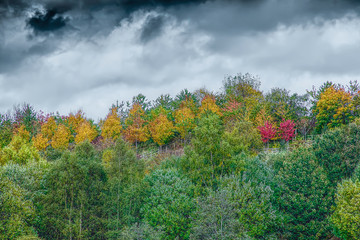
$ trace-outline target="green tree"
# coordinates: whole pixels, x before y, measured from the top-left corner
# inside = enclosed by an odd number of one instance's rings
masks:
[[[229,192],[225,190],[218,190],[214,192],[212,190],[209,195],[198,200],[198,208],[194,215],[195,217],[191,231],[190,239],[198,240],[203,239],[219,240],[228,239],[245,239],[239,237],[239,231],[238,224],[235,213],[234,204],[228,199]]]
[[[103,206],[105,197],[104,195],[106,180],[106,175],[99,158],[91,144],[89,142],[85,142],[76,146],[74,152],[65,152],[60,159],[56,161],[45,178],[47,193],[44,197],[43,202],[43,209],[42,216],[46,225],[44,231],[40,235],[46,239],[105,239],[105,219]]]
[[[278,155],[273,159],[275,171],[274,196],[274,200],[273,204],[283,213],[285,226],[283,238],[290,239],[324,239],[332,237],[327,219],[329,215],[331,206],[333,202],[333,190],[326,174],[322,167],[317,164],[315,154],[308,148],[302,147],[284,155]]]
[[[31,224],[33,220],[34,216],[34,207],[31,201],[26,199],[24,190],[16,184],[8,179],[7,177],[0,175],[0,239],[17,239],[23,236],[27,236],[31,235],[36,236],[35,232]]]
[[[353,123],[342,127],[327,131],[320,137],[316,139],[313,144],[313,148],[318,162],[326,172],[331,183],[335,187],[337,183],[344,179],[351,177],[356,167],[359,162],[360,148],[360,127]]]
[[[220,177],[225,175],[231,172],[235,172],[239,166],[237,165],[238,161],[231,156],[230,148],[230,144],[223,140],[224,127],[220,118],[217,114],[212,113],[208,113],[203,115],[194,131],[194,136],[191,143],[191,147],[188,147],[185,151],[185,157],[182,162],[183,171],[191,178],[196,185],[201,186],[216,187],[219,181]]]
[[[107,236],[111,239],[118,239],[120,235],[121,231],[124,226],[129,226],[135,222],[139,218],[142,201],[143,187],[141,184],[144,174],[144,164],[142,160],[137,158],[134,151],[131,148],[124,140],[118,139],[114,145],[104,151],[102,161],[108,176],[108,195],[106,199],[106,205],[108,220],[108,229]]]
[[[166,234],[163,239],[189,239],[191,224],[191,218],[195,209],[194,190],[192,183],[184,176],[174,169],[168,169],[164,170],[160,169],[155,171],[144,179],[150,185],[144,200],[144,204],[141,210],[145,220],[151,227],[161,227]]]
[[[350,179],[349,180],[345,180],[340,184],[338,185],[335,202],[335,209],[330,219],[334,226],[336,235],[337,235],[343,239],[350,240],[360,239],[360,210],[359,206],[360,198],[360,183],[358,179],[354,180]]]

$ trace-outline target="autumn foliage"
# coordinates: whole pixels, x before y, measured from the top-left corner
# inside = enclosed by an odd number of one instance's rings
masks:
[[[280,124],[280,126],[278,130],[281,137],[281,139],[283,139],[287,142],[294,138],[295,136],[295,123],[291,120],[283,120]]]
[[[276,129],[270,122],[266,121],[264,125],[265,126],[259,126],[258,128],[260,132],[261,136],[263,142],[266,143],[275,138],[276,136],[277,131]]]

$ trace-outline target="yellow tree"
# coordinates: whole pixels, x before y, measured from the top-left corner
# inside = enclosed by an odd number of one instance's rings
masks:
[[[89,140],[87,141],[91,142],[97,137],[98,133],[95,128],[95,126],[91,125],[89,121],[83,120],[77,128],[76,131],[75,143],[78,144],[84,142],[85,140]]]
[[[316,116],[317,124],[316,131],[320,132],[328,128],[333,128],[345,124],[349,123],[353,118],[352,114],[353,110],[352,97],[350,93],[345,91],[345,89],[341,88],[335,88],[333,85],[324,91],[320,96],[320,98],[316,105],[316,110],[317,114]]]
[[[62,124],[59,124],[52,138],[51,146],[55,149],[67,149],[68,147],[71,135],[70,130],[69,128]]]
[[[212,112],[220,116],[222,115],[221,110],[217,104],[216,105],[215,97],[214,97],[210,95],[206,95],[202,100],[201,105],[199,109],[199,113],[200,115],[208,111]]]
[[[41,128],[41,132],[44,138],[51,139],[53,136],[57,128],[57,125],[54,117],[50,117],[44,124],[42,124]]]
[[[42,133],[37,134],[34,138],[33,136],[32,142],[33,146],[39,151],[43,151],[48,145],[49,147],[49,139],[45,137],[44,136]]]
[[[191,110],[191,109],[187,107],[183,107],[175,111],[174,116],[175,120],[175,124],[176,130],[180,133],[181,139],[185,139],[187,135],[191,130],[195,128],[195,115]]]
[[[70,113],[66,120],[68,126],[69,126],[71,133],[73,133],[74,134],[81,124],[85,121],[86,121],[85,118],[84,114],[80,109],[76,114]]]
[[[116,108],[112,108],[111,112],[107,117],[103,123],[101,130],[102,130],[101,134],[104,139],[110,139],[115,140],[119,138],[120,137],[122,128],[120,118],[117,113],[117,109]]]
[[[129,112],[129,114],[125,121],[126,128],[124,131],[124,135],[126,140],[137,145],[140,142],[144,142],[148,140],[149,138],[148,130],[146,125],[145,114],[145,113],[140,104],[136,103],[135,102]]]
[[[163,113],[159,113],[149,124],[149,130],[152,138],[160,147],[165,144],[165,143],[169,138],[173,136],[174,132],[173,133],[174,127],[173,122],[169,120],[165,114]]]

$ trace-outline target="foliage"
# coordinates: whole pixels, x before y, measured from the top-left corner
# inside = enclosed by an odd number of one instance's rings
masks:
[[[161,112],[150,122],[149,123],[148,128],[152,139],[160,146],[164,145],[166,142],[168,140],[173,136],[174,132],[173,133],[174,127],[173,122],[169,120],[165,114]]]
[[[200,115],[206,113],[206,112],[210,112],[214,113],[218,115],[222,115],[221,110],[217,105],[214,97],[210,95],[206,95],[202,100],[201,102],[201,106],[199,108],[199,113]]]
[[[111,113],[109,113],[102,126],[101,131],[101,135],[106,141],[106,139],[110,139],[115,140],[119,138],[121,134],[122,128],[120,118],[117,113],[117,109],[116,108],[112,108],[111,111]]]
[[[283,120],[280,124],[279,128],[278,130],[281,137],[281,139],[283,139],[287,142],[294,138],[295,136],[295,123],[291,120]]]
[[[78,239],[82,238],[89,239],[104,239],[105,232],[104,215],[103,204],[104,206],[104,188],[107,180],[105,172],[102,167],[99,159],[93,147],[87,142],[77,145],[73,153],[67,152],[55,163],[46,176],[45,180],[47,192],[42,202],[43,206],[42,218],[44,219],[45,227],[46,231],[42,232],[40,236],[46,239],[61,239],[70,238]]]
[[[275,157],[274,165],[275,171],[274,196],[274,203],[284,215],[285,227],[283,237],[287,239],[325,239],[331,237],[330,228],[327,219],[330,213],[330,208],[333,202],[333,195],[331,185],[326,173],[321,166],[316,163],[316,158],[313,152],[308,148],[300,148],[281,156]]]
[[[189,132],[195,128],[195,115],[190,108],[186,107],[183,107],[174,112],[175,124],[176,130],[179,132],[182,139],[185,139]]]
[[[329,179],[334,186],[343,179],[350,178],[359,162],[360,148],[360,126],[355,124],[351,124],[340,128],[333,129],[326,132],[320,137],[316,139],[313,144],[314,152],[317,158],[318,163],[323,167],[327,174]]]
[[[320,96],[320,98],[316,105],[316,109],[317,113],[316,117],[317,121],[317,125],[316,129],[319,133],[329,128],[333,128],[344,124],[348,124],[352,118],[351,112],[353,111],[353,107],[351,103],[352,98],[351,95],[342,88],[335,88],[333,85],[324,91]]]
[[[33,227],[29,224],[34,217],[34,208],[32,202],[26,199],[24,190],[6,177],[0,175],[0,239],[17,239],[22,236],[29,235],[35,235]]]
[[[144,142],[148,140],[149,136],[147,126],[144,124],[146,123],[145,118],[145,113],[143,109],[140,104],[136,103],[135,102],[129,112],[129,114],[125,121],[126,128],[124,131],[124,135],[125,137],[129,142],[137,144],[139,142]]]
[[[59,124],[52,138],[51,145],[54,149],[59,149],[63,150],[67,149],[70,141],[71,133],[69,128],[62,124]]]
[[[91,142],[97,137],[98,133],[95,128],[95,126],[91,125],[89,121],[84,120],[83,122],[79,124],[78,129],[77,127],[76,132],[75,143],[77,144],[87,141]]]
[[[244,239],[239,237],[238,236],[238,224],[235,213],[234,209],[234,205],[228,198],[229,192],[225,190],[219,190],[215,192],[212,192],[207,196],[199,200],[198,201],[198,208],[194,215],[195,217],[191,234],[190,239],[217,239]]]
[[[252,123],[240,121],[234,122],[228,122],[225,129],[224,136],[225,141],[229,143],[232,151],[235,155],[241,152],[249,152],[254,153],[260,150],[263,145],[261,140],[261,136],[256,128],[253,127]]]
[[[145,181],[150,185],[145,198],[143,208],[141,209],[144,216],[144,220],[150,225],[154,227],[162,227],[162,228],[166,235],[163,239],[189,239],[191,224],[191,217],[195,208],[195,203],[193,197],[193,184],[177,171],[172,169],[166,170],[157,170],[145,178]]]
[[[263,142],[266,143],[275,138],[276,136],[277,131],[275,127],[268,121],[266,121],[264,125],[265,126],[259,126],[258,128],[260,132],[261,136]]]
[[[354,181],[350,179],[351,180],[346,180],[339,184],[337,190],[335,202],[335,210],[331,217],[331,221],[334,225],[335,229],[339,236],[343,239],[360,239],[360,211],[359,207],[360,195],[360,183],[358,179]]]

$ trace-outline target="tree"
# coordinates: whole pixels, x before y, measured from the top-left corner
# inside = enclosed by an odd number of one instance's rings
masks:
[[[46,231],[41,233],[41,237],[48,239],[105,239],[105,218],[103,206],[105,197],[106,175],[99,158],[89,141],[84,143],[77,145],[73,153],[68,152],[64,153],[60,159],[56,161],[45,178],[47,193],[42,201],[43,205],[43,210],[42,215],[44,219],[45,227]]]
[[[262,146],[261,136],[256,128],[253,127],[252,123],[248,122],[240,121],[236,121],[234,122],[228,122],[225,127],[224,137],[225,141],[229,143],[234,154],[238,154],[242,152],[246,152],[253,153],[257,152]]]
[[[98,133],[94,125],[91,125],[89,121],[84,120],[77,128],[76,131],[75,143],[78,144],[83,142],[86,141],[92,142],[98,135]]]
[[[348,124],[352,119],[352,115],[353,107],[351,103],[352,99],[351,95],[342,88],[335,88],[335,86],[331,86],[324,91],[320,96],[320,98],[316,105],[316,109],[317,113],[316,117],[317,121],[317,125],[316,129],[318,132],[322,132],[328,128],[333,128],[344,124]]]
[[[59,124],[51,140],[51,146],[55,149],[67,149],[70,141],[71,133],[69,128],[62,124]]]
[[[161,226],[166,235],[166,239],[189,239],[191,224],[191,219],[195,205],[193,197],[193,186],[190,181],[173,169],[161,170],[162,169],[154,171],[151,175],[146,176],[145,181],[149,184],[149,188],[145,197],[143,206],[141,210],[145,220],[150,226],[157,227]]]
[[[353,123],[342,127],[326,131],[322,136],[314,140],[313,146],[314,152],[318,162],[326,172],[330,181],[334,187],[342,180],[351,177],[355,169],[359,162],[360,148],[360,126]]]
[[[137,158],[135,153],[128,144],[123,139],[118,139],[113,146],[105,150],[103,154],[102,161],[108,176],[108,186],[109,192],[107,198],[106,205],[107,213],[109,217],[108,223],[109,229],[107,235],[112,239],[118,239],[120,235],[123,226],[130,226],[139,215],[139,210],[140,212],[142,190],[139,186],[144,174],[144,164],[142,160]]]
[[[144,142],[148,140],[149,136],[147,126],[146,127],[145,113],[143,109],[140,104],[136,103],[135,102],[129,112],[129,114],[125,121],[125,125],[128,127],[124,130],[124,133],[125,139],[132,143],[135,143],[137,147],[138,142]]]
[[[240,167],[238,159],[237,159],[231,155],[230,144],[223,139],[224,127],[220,118],[217,114],[211,113],[203,115],[199,121],[198,125],[194,130],[194,136],[189,147],[185,149],[185,157],[182,162],[182,168],[196,185],[216,188],[220,177],[232,172],[237,172]]]
[[[120,120],[120,116],[118,116],[116,108],[112,108],[111,111],[111,113],[109,113],[102,126],[101,131],[102,129],[101,135],[105,140],[108,139],[116,140],[117,139],[120,137],[122,129],[121,121]]]
[[[359,207],[360,195],[360,183],[358,179],[354,181],[350,179],[351,180],[345,180],[340,184],[338,185],[335,202],[335,210],[330,219],[334,226],[336,234],[343,239],[351,239],[355,240],[360,238],[360,211]]]
[[[322,167],[317,164],[315,155],[310,148],[302,147],[284,155],[275,156],[274,165],[275,172],[274,193],[273,204],[283,213],[285,226],[283,238],[290,239],[329,239],[331,236],[330,227],[327,219],[330,214],[330,208],[333,203],[333,190],[329,181],[326,173]]]
[[[276,129],[269,121],[266,121],[264,125],[265,126],[259,126],[258,128],[260,132],[262,139],[262,140],[264,143],[268,143],[268,142],[276,137],[277,130]]]
[[[281,139],[285,140],[287,142],[291,140],[291,139],[295,137],[295,123],[291,120],[286,120],[282,119],[284,120],[280,123],[280,126],[278,130],[281,137]]]
[[[34,208],[32,202],[26,199],[25,196],[24,190],[4,176],[0,175],[0,213],[0,239],[18,239],[23,236],[27,236],[32,235],[35,237],[34,230],[30,223],[34,217]]]
[[[212,112],[218,115],[222,115],[220,108],[217,105],[214,97],[210,95],[204,95],[206,96],[202,99],[200,108],[199,109],[199,113],[200,115],[205,113],[208,112]]]
[[[195,128],[195,115],[190,108],[186,107],[182,107],[174,112],[175,123],[175,127],[176,129],[180,134],[181,139],[185,139],[189,133],[189,132]]]
[[[173,122],[168,119],[166,115],[162,112],[160,112],[153,120],[149,122],[148,128],[151,136],[155,143],[156,142],[160,147],[163,145],[173,136],[174,132],[174,127]]]
[[[191,231],[190,239],[198,240],[203,239],[219,240],[222,239],[244,239],[239,237],[240,233],[239,234],[238,224],[235,213],[234,209],[234,205],[228,198],[229,192],[225,190],[219,190],[215,192],[212,192],[207,196],[198,200],[198,207],[194,215],[195,217]]]
[[[39,155],[37,150],[29,142],[29,132],[26,131],[24,127],[20,127],[9,144],[1,150],[0,155],[0,164],[3,165],[10,162],[18,164],[23,164],[25,165],[31,162],[37,162],[41,159]]]

